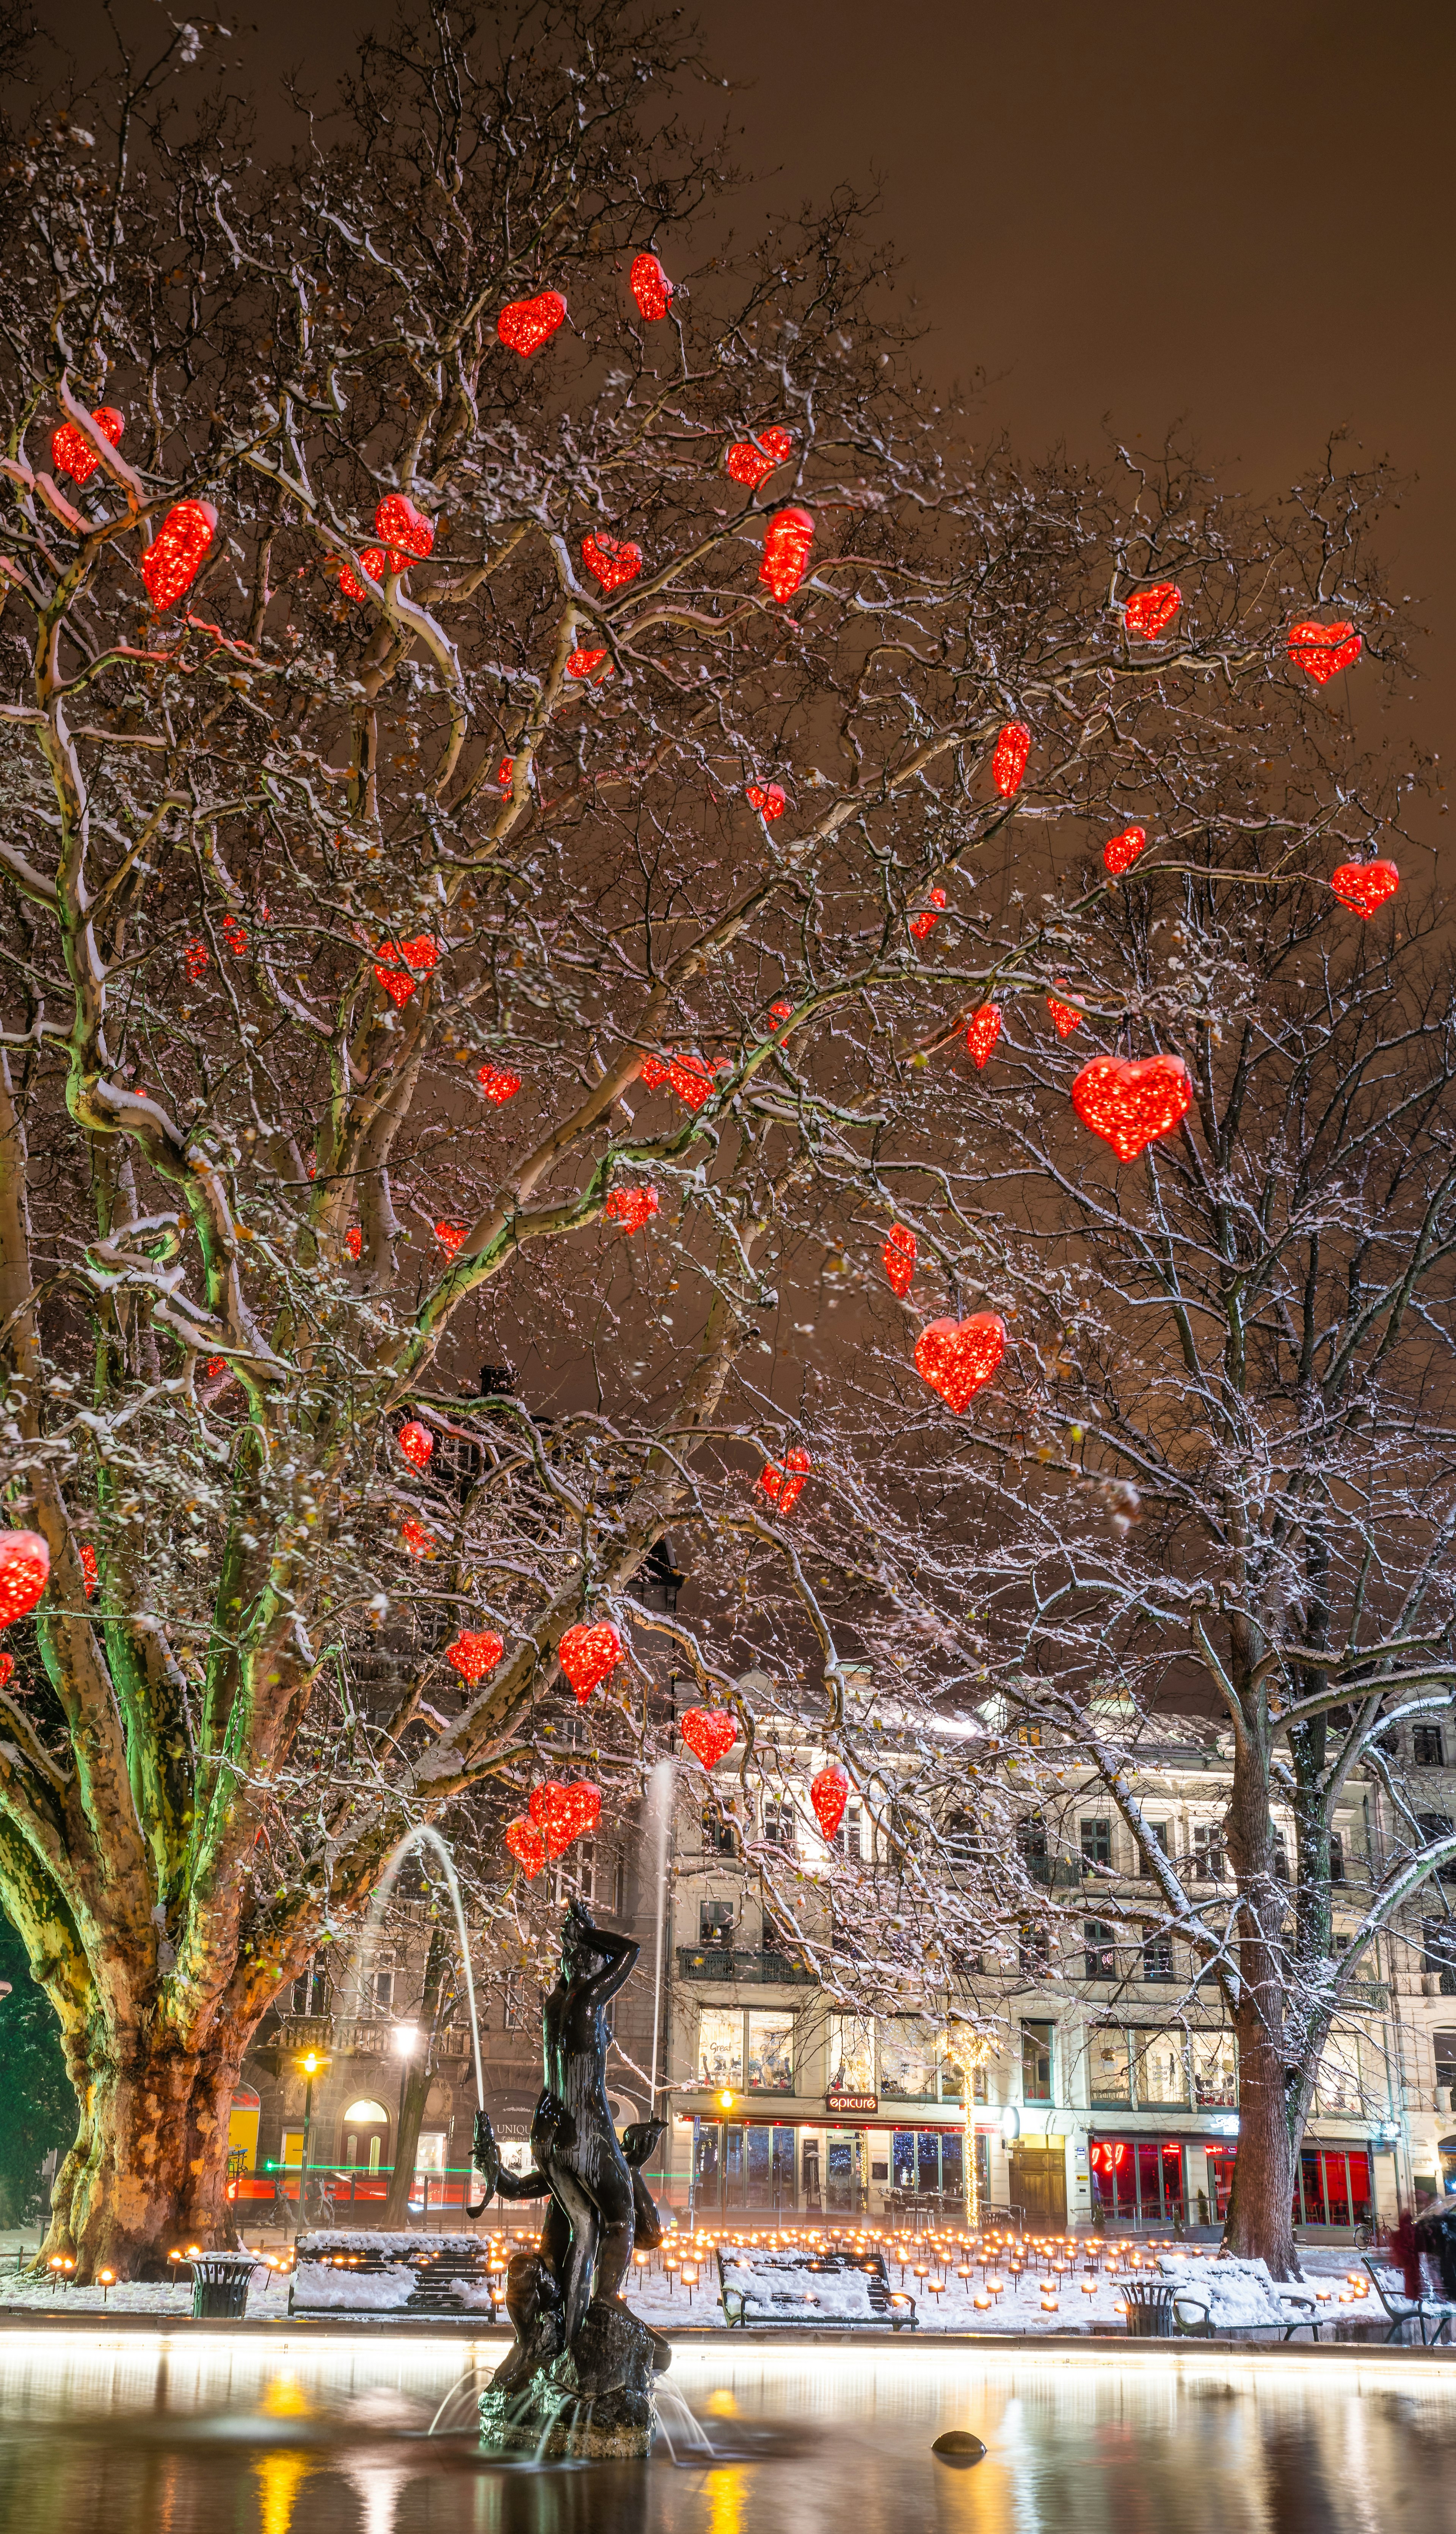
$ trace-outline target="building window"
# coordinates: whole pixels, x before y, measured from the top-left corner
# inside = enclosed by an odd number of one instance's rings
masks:
[[[828,2018],[827,2089],[832,2092],[863,2093],[873,2094],[877,2091],[874,2024],[870,2019],[850,2015],[832,2014]]]
[[[1427,1847],[1432,1847],[1450,1839],[1453,1825],[1449,1816],[1440,1812],[1423,1812],[1416,1815],[1421,1842]],[[1436,1879],[1444,1883],[1456,1882],[1456,1856],[1447,1856],[1435,1868]]]
[[[732,1948],[735,1919],[734,1902],[730,1900],[710,1899],[699,1902],[699,1945],[715,1949]]]
[[[1110,1981],[1116,1978],[1115,1931],[1109,1924],[1096,1919],[1084,1921],[1085,1978],[1090,1982]]]
[[[1238,2100],[1237,2045],[1233,2031],[1221,2030],[1195,2031],[1190,2037],[1194,2104],[1198,2107],[1236,2107]]]
[[[1080,1823],[1080,1842],[1082,1861],[1086,1864],[1110,1868],[1113,1862],[1112,1845],[1112,1825],[1110,1817],[1083,1817]]]
[[[1194,1870],[1196,1879],[1218,1883],[1224,1879],[1224,1832],[1222,1822],[1205,1822],[1194,1825],[1193,1834]]]
[[[1435,2083],[1439,2085],[1456,2086],[1456,2029],[1435,2029],[1432,2035],[1435,2067]]]
[[[1131,2067],[1127,2033],[1122,2029],[1109,2027],[1094,2030],[1089,2036],[1089,2096],[1092,2104],[1131,2105]]]
[[[1167,1819],[1152,1821],[1144,1819],[1144,1830],[1148,1837],[1165,1857],[1172,1858],[1174,1854],[1173,1826]]]
[[[1443,1996],[1456,1996],[1456,1920],[1445,1918],[1428,1918],[1424,1921],[1424,1948],[1423,1966],[1426,1973],[1439,1977],[1439,1993]]]
[[[1175,1976],[1172,1938],[1165,1930],[1148,1935],[1142,1946],[1142,1977],[1145,1982],[1170,1982]]]
[[[762,1833],[764,1840],[792,1853],[796,1845],[794,1809],[790,1800],[785,1794],[777,1797],[764,1796],[762,1811]]]
[[[1359,2119],[1363,2112],[1358,2035],[1349,2031],[1334,2031],[1328,2037],[1321,2055],[1316,2076],[1314,2101],[1317,2114],[1322,2118]]]
[[[721,1810],[715,1802],[707,1801],[701,1807],[701,1829],[703,1849],[710,1854],[736,1855],[737,1851],[736,1826]]]
[[[1039,1748],[1042,1742],[1042,1727],[1036,1723],[1021,1723],[1015,1727],[1015,1737],[1018,1743],[1024,1746]]]
[[[328,2013],[328,1982],[325,1970],[312,1964],[291,1986],[291,2010],[295,2015],[321,2017]]]
[[[744,2017],[741,2010],[704,2008],[699,2014],[698,2082],[714,2090],[742,2088],[744,2069]]]
[[[1187,2105],[1188,2099],[1188,2081],[1184,2038],[1181,2032],[1139,2033],[1133,2036],[1136,2048],[1134,2082],[1138,2106],[1154,2108]]]
[[[894,2019],[880,2023],[880,2094],[886,2098],[935,2101],[937,2097],[936,2042],[932,2028],[915,2021]]]
[[[1049,2021],[1022,2021],[1021,2028],[1022,2099],[1028,2103],[1051,2103],[1053,2099],[1053,2024]]]
[[[1024,1923],[1019,1929],[1018,1950],[1019,1968],[1024,1979],[1035,1981],[1045,1978],[1049,1971],[1049,1940],[1047,1931],[1043,1926]]]
[[[596,1850],[594,1841],[575,1844],[557,1863],[555,1897],[558,1904],[563,1904],[575,1896],[589,1904],[594,1899],[596,1887]]]
[[[1344,1885],[1346,1878],[1343,1836],[1338,1832],[1332,1831],[1329,1836],[1329,1874],[1332,1885]]]
[[[394,1967],[376,1967],[370,1975],[369,1993],[373,2011],[382,2014],[389,2014],[394,2010],[395,1974]]]
[[[1289,1857],[1285,1834],[1282,1828],[1273,1825],[1271,1831],[1272,1852],[1272,1865],[1275,1878],[1287,1884],[1290,1880],[1290,1870]]]
[[[751,2010],[748,2020],[747,2077],[749,2089],[792,2094],[794,2087],[794,2017],[789,2010]]]
[[[520,1984],[513,1979],[507,1979],[504,1988],[503,2011],[503,2028],[508,2031],[525,2030],[527,2021],[524,2000]]]
[[[1031,1878],[1042,1884],[1048,1883],[1050,1873],[1047,1833],[1044,1820],[1040,1813],[1034,1813],[1018,1825],[1017,1834],[1018,1850],[1025,1870]]]
[[[859,1801],[851,1801],[847,1804],[844,1816],[833,1842],[834,1847],[845,1857],[859,1859],[863,1857],[863,1808]]]
[[[1442,1768],[1444,1761],[1442,1728],[1436,1723],[1417,1723],[1413,1728],[1413,1760],[1417,1766]]]

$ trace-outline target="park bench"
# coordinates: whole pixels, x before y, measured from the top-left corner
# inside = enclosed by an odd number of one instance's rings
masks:
[[[1387,2343],[1394,2341],[1409,2321],[1419,2323],[1423,2345],[1433,2345],[1426,2330],[1428,2323],[1435,2323],[1434,2342],[1450,2341],[1452,2322],[1456,2320],[1456,2304],[1425,2295],[1413,2300],[1406,2296],[1401,2275],[1365,2254],[1363,2261],[1390,2325],[1386,2335]]]
[[[1322,2319],[1313,2292],[1293,2284],[1272,2281],[1265,2261],[1225,2258],[1194,2263],[1185,2255],[1160,2255],[1158,2268],[1172,2283],[1171,2307],[1175,2329],[1180,2336],[1223,2339],[1242,2335],[1278,2333],[1286,2342],[1300,2329],[1308,2328],[1317,2342]]]
[[[492,2323],[500,2299],[487,2267],[491,2247],[475,2237],[331,2229],[308,2232],[298,2238],[289,2295],[289,2314],[399,2313],[413,2319],[467,2314]]]
[[[793,2328],[872,2326],[916,2329],[918,2323],[915,2299],[906,2292],[891,2290],[884,2257],[878,2251],[825,2250],[814,2253],[724,2243],[717,2248],[721,2305],[729,2326],[766,2323]]]

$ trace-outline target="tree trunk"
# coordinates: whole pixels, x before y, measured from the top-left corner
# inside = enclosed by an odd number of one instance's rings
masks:
[[[1294,2231],[1295,2167],[1282,2052],[1276,2032],[1269,2031],[1260,2009],[1265,2000],[1244,2002],[1235,2022],[1240,2054],[1240,2137],[1233,2185],[1224,2232],[1224,2248],[1242,2258],[1263,2258],[1274,2279],[1295,2279],[1301,2276]]]
[[[425,2045],[407,2061],[395,2136],[394,2165],[382,2221],[387,2228],[401,2229],[408,2224],[408,2203],[423,2114],[431,2080],[434,2037],[449,1952],[441,1929],[431,1931],[419,2020]]]
[[[216,2247],[235,2242],[233,2217],[225,2191],[231,2097],[249,2034],[234,2028],[200,2057],[167,2047],[152,2050],[134,2035],[130,2049],[96,2044],[87,2071],[78,2136],[56,2177],[49,2229],[39,2257],[42,2263],[58,2253],[75,2259],[77,2282],[88,2283],[103,2266],[125,2279],[189,2244]]]

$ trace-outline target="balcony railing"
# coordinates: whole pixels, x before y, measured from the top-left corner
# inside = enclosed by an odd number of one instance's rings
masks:
[[[780,1953],[704,1946],[676,1948],[679,1975],[686,1980],[740,1982],[764,1985],[803,1984],[815,1981],[815,1973],[790,1956]]]
[[[395,2055],[394,2035],[398,2027],[393,2021],[377,2018],[355,2018],[321,2016],[284,2016],[272,2038],[274,2046],[287,2050],[314,2050],[332,2054],[385,2058]],[[438,2028],[431,2043],[436,2060],[466,2056],[469,2038],[464,2026],[451,2024]]]

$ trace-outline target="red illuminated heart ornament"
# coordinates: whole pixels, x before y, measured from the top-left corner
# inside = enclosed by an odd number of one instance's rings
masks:
[[[446,1658],[466,1684],[473,1685],[495,1668],[504,1652],[504,1641],[492,1631],[462,1631],[446,1650]]]
[[[386,941],[380,944],[374,972],[380,987],[396,1008],[401,1008],[415,993],[418,979],[431,974],[438,963],[439,946],[431,936],[418,936],[401,942]]]
[[[498,1066],[488,1061],[477,1068],[477,1081],[485,1097],[493,1106],[503,1106],[516,1096],[521,1086],[521,1077],[508,1068]]]
[[[922,1331],[914,1352],[915,1366],[921,1376],[956,1415],[961,1414],[979,1390],[991,1379],[1001,1362],[1006,1343],[1006,1325],[998,1313],[980,1312],[959,1323],[945,1317],[935,1320]]]
[[[420,512],[405,495],[394,492],[381,500],[375,513],[375,530],[387,547],[389,570],[395,574],[406,571],[411,564],[429,558],[435,539],[435,522]]]
[[[655,254],[643,250],[635,257],[630,272],[630,285],[640,315],[649,323],[667,319],[674,287]]]
[[[850,1793],[850,1782],[846,1772],[840,1764],[833,1761],[816,1775],[810,1785],[810,1798],[825,1841],[832,1840],[842,1821]]]
[[[1133,1161],[1156,1140],[1173,1131],[1191,1106],[1192,1092],[1186,1066],[1182,1058],[1161,1055],[1138,1062],[1111,1056],[1096,1056],[1078,1073],[1071,1086],[1071,1100],[1084,1123],[1110,1144],[1123,1164]]]
[[[212,545],[217,526],[216,511],[210,503],[188,500],[173,507],[142,559],[142,574],[153,608],[161,613],[171,607],[192,584]]]
[[[621,1642],[615,1627],[606,1622],[576,1623],[562,1636],[557,1650],[562,1668],[576,1693],[578,1703],[584,1704],[596,1686],[610,1674],[622,1658]]]
[[[775,1031],[793,1016],[793,1004],[786,1000],[777,1000],[769,1007],[768,1018]]]
[[[1327,625],[1307,621],[1293,627],[1288,641],[1289,659],[1321,687],[1359,658],[1363,645],[1362,637],[1348,621]]]
[[[210,964],[210,955],[204,942],[196,937],[188,942],[184,951],[184,965],[189,981],[195,984],[200,981]]]
[[[100,462],[91,442],[78,426],[68,421],[54,430],[51,440],[52,465],[56,472],[67,474],[79,487],[88,482]],[[92,410],[91,420],[99,434],[113,447],[119,446],[125,426],[123,414],[116,408],[103,407]]]
[[[1030,752],[1031,736],[1026,726],[1017,721],[1003,725],[997,739],[993,756],[993,780],[997,791],[1003,799],[1014,796],[1023,779]]]
[[[89,1542],[83,1542],[79,1554],[83,1577],[86,1599],[90,1600],[94,1595],[97,1585],[97,1558],[94,1546]]]
[[[1182,605],[1182,591],[1175,583],[1160,583],[1133,594],[1124,605],[1124,622],[1128,633],[1149,640],[1156,639],[1173,620]]]
[[[461,1247],[468,1227],[462,1223],[441,1220],[434,1225],[435,1236],[447,1259],[453,1259]]]
[[[797,592],[804,578],[816,527],[812,515],[802,509],[790,508],[777,512],[768,523],[758,578],[768,589],[776,602],[783,604]]]
[[[638,1230],[652,1216],[658,1212],[658,1195],[654,1185],[647,1185],[614,1190],[607,1197],[603,1211],[607,1220],[623,1225],[629,1236]]]
[[[356,1226],[348,1228],[345,1237],[346,1247],[353,1261],[357,1263],[361,1255],[363,1236],[361,1227]]]
[[[497,769],[496,778],[497,784],[504,790],[509,792],[514,788],[515,760],[513,756],[506,756],[501,761]]]
[[[917,1238],[912,1230],[900,1225],[894,1225],[882,1245],[882,1260],[889,1285],[896,1296],[902,1297],[908,1292],[914,1276],[917,1254]]]
[[[983,1069],[991,1056],[1001,1030],[1002,1018],[1000,1007],[989,1001],[978,1008],[967,1028],[966,1042],[967,1050],[978,1070]]]
[[[705,1104],[715,1088],[714,1075],[702,1060],[692,1055],[674,1055],[670,1056],[668,1064],[668,1081],[675,1092],[696,1115]]]
[[[946,903],[946,891],[938,885],[929,891],[929,906],[910,921],[910,930],[914,938],[925,939],[937,923]]]
[[[497,335],[503,344],[526,358],[548,340],[565,321],[568,313],[566,300],[561,293],[548,289],[531,298],[507,303],[497,318]]]
[[[509,1822],[504,1833],[504,1843],[522,1868],[527,1880],[533,1880],[547,1862],[547,1847],[544,1834],[528,1816],[519,1816]]]
[[[11,1624],[34,1608],[46,1587],[50,1563],[49,1549],[43,1537],[30,1531],[0,1531],[0,1629]]]
[[[399,1452],[417,1472],[425,1468],[433,1452],[434,1436],[417,1420],[410,1419],[400,1428],[396,1439]]]
[[[766,823],[771,823],[783,814],[786,806],[786,797],[782,788],[775,782],[764,786],[754,784],[748,785],[746,796],[750,805],[760,814]]]
[[[410,1556],[418,1559],[424,1557],[432,1546],[432,1536],[428,1529],[410,1516],[400,1526],[400,1539]]]
[[[7,1687],[15,1671],[15,1659],[8,1650],[0,1651],[0,1692]]]
[[[733,1717],[724,1711],[694,1708],[685,1713],[681,1720],[682,1738],[705,1770],[710,1770],[737,1740],[737,1724]]]
[[[1389,860],[1376,860],[1363,864],[1350,863],[1339,866],[1331,875],[1330,885],[1337,898],[1367,921],[1399,888],[1398,868]]]
[[[360,560],[364,572],[370,580],[376,583],[383,579],[388,560],[384,549],[376,546],[368,546],[361,551]],[[362,603],[369,594],[349,566],[343,566],[338,573],[338,585],[340,593],[355,603]]]
[[[793,434],[779,426],[772,426],[758,433],[756,440],[733,444],[727,452],[726,468],[733,480],[754,491],[786,461],[792,452]]]
[[[813,1466],[810,1455],[800,1447],[793,1447],[786,1453],[783,1465],[768,1463],[760,1474],[758,1485],[783,1516],[790,1512],[802,1491],[807,1477]]]
[[[1105,867],[1112,875],[1121,876],[1133,865],[1146,848],[1147,839],[1145,830],[1139,825],[1132,825],[1105,844],[1103,854]]]
[[[1049,994],[1046,998],[1048,1010],[1054,1021],[1059,1038],[1066,1039],[1080,1027],[1084,1014],[1080,1009],[1062,1000],[1057,996]],[[1059,978],[1058,985],[1064,988],[1066,981]]]
[[[587,1780],[566,1784],[551,1780],[532,1789],[528,1801],[528,1816],[544,1836],[549,1859],[558,1859],[576,1839],[594,1834],[600,1823],[602,1797],[600,1787]]]
[[[603,663],[607,663],[604,676],[616,674],[605,647],[577,647],[569,655],[566,665],[566,675],[575,682],[582,682],[590,680]]]
[[[641,548],[637,545],[588,533],[582,540],[581,553],[584,566],[609,593],[629,584],[639,574],[642,563]]]

